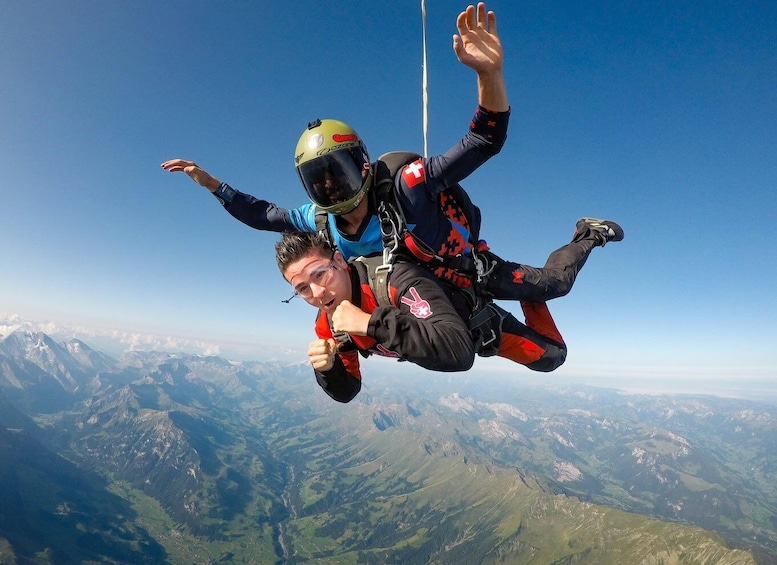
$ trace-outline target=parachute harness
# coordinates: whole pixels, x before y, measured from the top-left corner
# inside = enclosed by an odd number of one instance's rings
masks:
[[[366,265],[371,287],[375,293],[379,305],[389,305],[388,277],[398,256],[429,267],[436,265],[452,269],[458,274],[471,280],[473,284],[469,287],[453,286],[465,296],[472,313],[468,320],[468,326],[473,337],[478,354],[484,357],[496,355],[501,343],[501,326],[507,312],[493,304],[485,287],[489,276],[497,265],[478,251],[477,245],[473,245],[471,253],[463,256],[440,256],[414,237],[410,231],[394,192],[394,176],[401,167],[419,157],[411,152],[391,152],[381,156],[375,164],[373,194],[376,200],[383,247],[382,255],[357,258]],[[444,283],[450,282],[440,279]]]

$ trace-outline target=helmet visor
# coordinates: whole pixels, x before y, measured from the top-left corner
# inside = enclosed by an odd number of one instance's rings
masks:
[[[361,191],[367,171],[364,166],[367,162],[365,154],[360,145],[352,148],[335,151],[299,165],[297,169],[303,184],[312,202],[323,208],[331,209],[354,198]]]

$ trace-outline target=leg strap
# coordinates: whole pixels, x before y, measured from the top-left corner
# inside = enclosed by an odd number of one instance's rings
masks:
[[[503,319],[507,314],[507,312],[490,302],[479,300],[479,307],[470,318],[468,324],[474,340],[474,344],[478,355],[485,357],[493,356],[498,353],[501,343],[502,332],[501,328]]]

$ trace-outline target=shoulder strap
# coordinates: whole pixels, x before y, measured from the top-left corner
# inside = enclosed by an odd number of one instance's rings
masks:
[[[386,264],[382,255],[374,255],[367,257],[361,256],[355,259],[365,265],[368,275],[369,284],[374,294],[379,306],[386,306],[391,304],[388,282],[389,275],[393,266],[392,264]]]
[[[387,184],[390,192],[393,187],[393,181],[399,171],[405,166],[421,158],[421,155],[410,151],[394,151],[385,153],[379,157],[375,164],[375,187]]]
[[[335,242],[331,234],[328,213],[320,207],[316,206],[314,215],[315,231],[318,233],[323,233],[331,246],[335,247]]]
[[[374,168],[374,187],[376,194],[376,201],[379,205],[385,203],[392,205],[395,209],[394,211],[399,214],[404,222],[404,216],[400,206],[397,203],[394,180],[399,172],[404,166],[422,158],[419,154],[408,151],[394,151],[382,154],[375,163]]]
[[[395,186],[395,179],[400,170],[406,165],[421,158],[419,154],[407,151],[395,151],[382,154],[373,166],[374,184],[374,200],[380,224],[384,250],[384,264],[393,264],[395,254],[402,249],[405,237],[409,232],[402,208],[398,203]]]

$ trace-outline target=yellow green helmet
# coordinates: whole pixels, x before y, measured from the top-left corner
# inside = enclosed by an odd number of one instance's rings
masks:
[[[348,213],[360,204],[372,184],[372,174],[369,156],[360,137],[349,125],[336,120],[327,119],[311,122],[298,141],[295,153],[295,167],[311,201],[326,212],[337,215]]]

